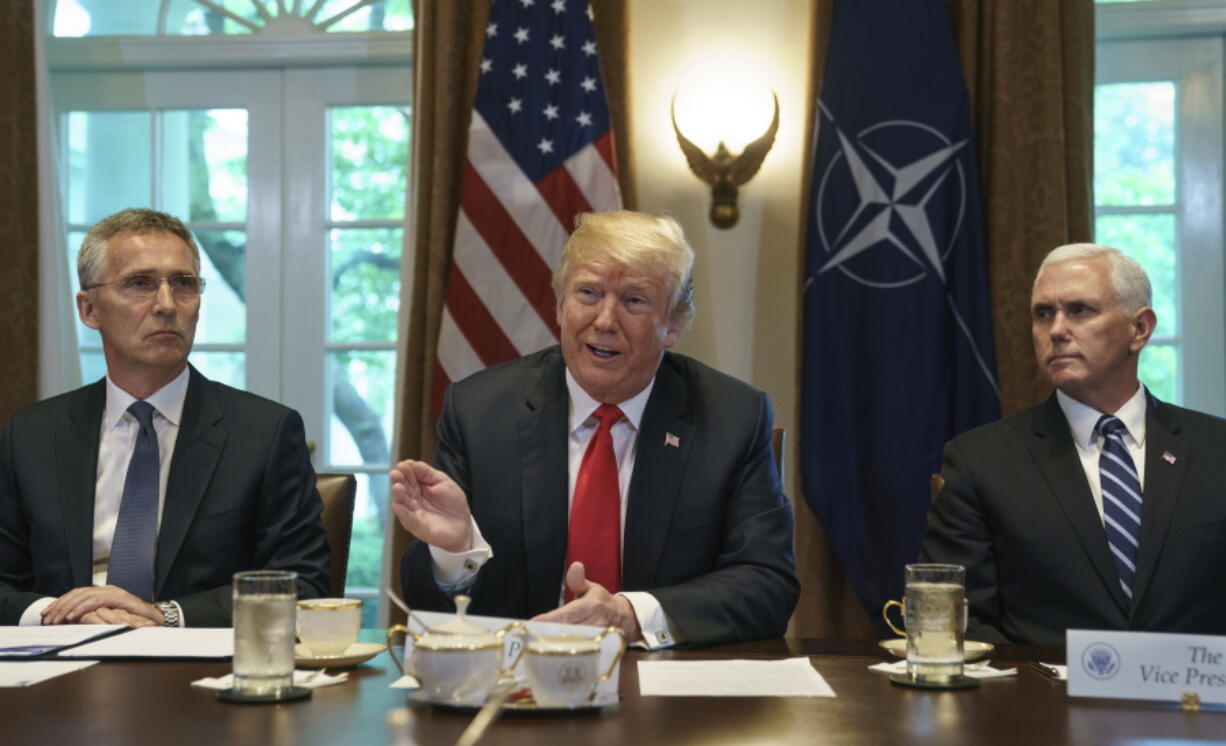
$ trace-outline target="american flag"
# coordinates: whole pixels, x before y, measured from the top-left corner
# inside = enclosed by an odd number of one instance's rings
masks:
[[[617,183],[613,133],[600,72],[590,10],[582,0],[494,0],[487,28],[478,90],[470,128],[452,265],[448,278],[433,386],[434,412],[440,411],[443,392],[449,384],[483,368],[554,344],[558,335],[550,280],[578,212],[621,208]]]

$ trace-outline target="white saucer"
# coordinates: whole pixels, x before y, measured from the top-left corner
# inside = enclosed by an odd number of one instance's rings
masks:
[[[966,640],[964,644],[964,660],[968,662],[977,660],[988,656],[994,648],[992,644],[978,641]],[[907,642],[905,638],[892,638],[879,641],[879,646],[895,656],[901,658],[906,658],[906,646]]]
[[[380,643],[358,642],[351,645],[342,654],[329,656],[320,656],[312,654],[308,648],[301,644],[295,644],[295,666],[301,668],[343,668],[355,666],[369,660],[385,650],[386,646]]]
[[[529,695],[523,698],[517,699],[512,698],[503,705],[503,709],[511,712],[534,713],[553,713],[594,711],[612,705],[617,705],[621,699],[616,691],[598,691],[591,702],[572,707],[557,706],[551,707],[541,706]],[[425,689],[419,689],[409,693],[408,698],[413,701],[431,704],[440,707],[476,712],[481,707],[435,701]]]

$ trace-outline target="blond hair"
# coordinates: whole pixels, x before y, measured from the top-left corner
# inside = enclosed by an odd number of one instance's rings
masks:
[[[554,273],[552,283],[555,294],[560,298],[571,273],[580,267],[623,272],[661,282],[669,292],[670,300],[668,315],[673,322],[683,328],[690,322],[695,310],[692,275],[694,254],[678,221],[666,214],[652,215],[630,211],[580,213],[575,220],[575,228],[564,248],[561,261]]]

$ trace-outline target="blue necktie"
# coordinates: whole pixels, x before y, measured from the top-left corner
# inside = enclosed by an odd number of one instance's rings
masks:
[[[159,485],[159,451],[157,437],[152,420],[155,409],[147,402],[139,399],[127,409],[139,423],[139,430],[126,477],[108,565],[107,583],[119,587],[148,602],[153,601],[154,571],[154,557],[156,541]]]
[[[1120,583],[1126,596],[1132,600],[1132,584],[1135,571],[1135,560],[1139,544],[1142,501],[1142,491],[1136,468],[1123,439],[1128,430],[1118,418],[1104,414],[1094,428],[1103,438],[1103,445],[1099,463],[1105,528],[1109,546],[1115,561]]]

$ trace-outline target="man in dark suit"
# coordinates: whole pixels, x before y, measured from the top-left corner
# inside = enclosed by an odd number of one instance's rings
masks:
[[[83,324],[100,331],[107,368],[106,379],[16,411],[6,424],[0,443],[0,624],[119,623],[131,626],[228,626],[231,622],[231,575],[242,570],[277,569],[297,571],[301,597],[323,596],[329,584],[329,555],[300,416],[277,403],[209,381],[188,364],[203,288],[195,239],[179,220],[152,210],[120,211],[91,228],[78,256],[78,311]]]
[[[417,540],[402,559],[402,583],[410,605],[445,610],[459,591],[471,595],[473,612],[622,627],[629,641],[656,647],[680,643],[699,645],[782,635],[799,593],[791,547],[792,514],[778,477],[770,444],[772,413],[764,393],[683,356],[668,352],[692,313],[692,252],[674,219],[623,212],[581,215],[554,278],[561,344],[476,374],[450,387],[438,427],[437,469],[416,461],[401,462],[392,473],[395,513]],[[598,520],[591,517],[593,504],[603,504]]]
[[[1226,461],[1215,453],[1226,445],[1226,422],[1156,400],[1137,381],[1138,356],[1156,326],[1148,277],[1134,261],[1112,248],[1076,243],[1053,250],[1040,267],[1032,294],[1032,331],[1037,360],[1057,391],[1044,403],[953,439],[946,447],[942,474],[947,482],[931,508],[921,559],[965,565],[970,613],[967,638],[996,642],[1062,645],[1068,628],[1163,631],[1214,634],[1226,633],[1226,600],[1214,578],[1226,560]]]

